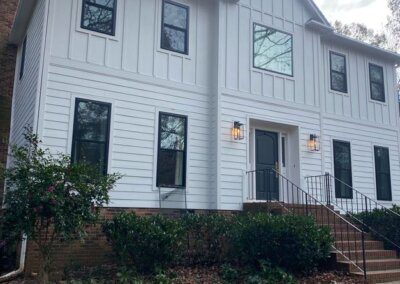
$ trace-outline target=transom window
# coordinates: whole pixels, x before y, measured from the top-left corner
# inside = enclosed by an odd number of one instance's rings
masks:
[[[377,199],[384,201],[392,201],[391,180],[390,169],[389,148],[374,146],[375,164],[375,173],[376,181]]]
[[[346,93],[348,92],[347,81],[347,75],[346,58],[344,55],[330,51],[330,68],[331,88],[332,90],[341,92]]]
[[[286,75],[293,76],[293,40],[292,35],[264,26],[258,24],[254,24],[253,29],[253,64],[255,68],[257,68],[282,74]]]
[[[334,140],[333,143],[334,165],[335,183],[335,190],[336,198],[351,199],[353,198],[352,193],[352,175],[351,154],[350,143],[348,142]]]
[[[170,1],[164,0],[163,3],[161,39],[161,48],[172,51],[184,54],[188,54],[188,39],[189,17],[189,7]]]
[[[99,172],[106,174],[107,172],[108,160],[109,136],[111,105],[107,103],[98,102],[80,99],[77,98],[75,107],[74,126],[72,148],[72,163],[86,163],[94,166],[98,168]]]
[[[383,67],[370,63],[369,65],[369,69],[370,85],[371,99],[376,101],[385,102],[385,95],[384,80]]]
[[[82,0],[82,7],[81,28],[105,34],[111,35],[115,35],[115,26],[116,8],[117,0]]]
[[[182,188],[186,186],[186,166],[187,136],[187,117],[175,114],[159,113],[159,133],[158,152],[157,175],[157,187],[171,187]]]

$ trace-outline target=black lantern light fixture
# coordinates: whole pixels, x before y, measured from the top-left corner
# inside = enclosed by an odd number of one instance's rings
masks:
[[[307,146],[308,150],[312,152],[316,152],[320,151],[320,144],[319,137],[315,134],[310,134],[310,137],[308,141],[307,142]]]
[[[237,121],[235,121],[232,130],[232,135],[234,140],[243,140],[244,138],[244,124],[241,123]]]

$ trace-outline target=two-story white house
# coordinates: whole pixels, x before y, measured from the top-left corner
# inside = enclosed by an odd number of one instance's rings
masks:
[[[282,185],[275,183],[268,193],[251,183],[248,172],[272,167],[297,185],[306,187],[305,177],[328,172],[372,198],[387,204],[400,203],[400,132],[398,102],[395,90],[396,81],[395,66],[400,63],[400,55],[359,42],[335,33],[323,14],[311,0],[21,0],[10,41],[19,46],[12,113],[11,144],[21,144],[24,125],[31,125],[51,151],[71,154],[73,163],[85,161],[98,165],[100,171],[121,173],[123,177],[111,194],[110,207],[154,208],[169,206],[181,208],[241,210],[245,202],[280,199]],[[338,190],[337,197],[348,198],[346,190]]]

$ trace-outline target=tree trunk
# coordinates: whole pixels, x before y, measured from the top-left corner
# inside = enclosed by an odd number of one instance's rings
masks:
[[[52,261],[52,258],[51,251],[47,249],[45,249],[42,253],[42,262],[40,276],[40,283],[43,284],[49,284]]]

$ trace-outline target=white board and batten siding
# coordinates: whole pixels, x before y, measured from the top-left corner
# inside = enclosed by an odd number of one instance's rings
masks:
[[[221,39],[221,46],[226,50],[220,58],[221,74],[221,136],[221,169],[220,196],[221,208],[228,209],[240,209],[247,193],[243,191],[243,180],[245,171],[250,170],[248,166],[250,141],[246,130],[246,139],[241,142],[232,141],[230,131],[233,121],[237,120],[248,123],[249,119],[255,119],[295,126],[299,128],[300,165],[291,165],[301,169],[301,178],[309,174],[320,173],[322,168],[321,154],[310,154],[304,146],[311,132],[320,135],[320,99],[319,56],[320,42],[319,35],[305,28],[305,24],[312,16],[301,1],[297,0],[276,1],[242,0],[236,5],[228,4],[222,5],[220,15],[226,19],[221,29],[226,36]],[[278,74],[253,68],[253,23],[271,27],[289,33],[293,35],[294,60],[293,77]]]
[[[296,129],[298,162],[288,165],[300,173],[298,182],[304,186],[304,176],[333,172],[332,139],[351,141],[354,186],[374,198],[375,191],[373,145],[390,147],[393,196],[396,202],[400,202],[399,135],[398,111],[394,90],[394,68],[390,63],[369,54],[322,40],[320,34],[306,27],[306,23],[318,16],[301,0],[249,0],[231,1],[199,0],[174,0],[190,7],[189,54],[184,55],[160,49],[161,9],[163,0],[118,0],[115,37],[80,29],[81,0],[40,0],[27,33],[43,34],[44,3],[48,2],[48,24],[43,73],[43,94],[38,113],[38,131],[46,146],[54,152],[71,153],[75,98],[83,98],[112,103],[109,163],[109,172],[119,172],[124,175],[111,195],[111,207],[159,207],[159,195],[156,185],[158,115],[160,111],[188,115],[187,199],[189,208],[241,210],[247,194],[243,174],[250,169],[250,123],[255,120],[289,126]],[[255,22],[293,35],[293,77],[253,68],[253,26]],[[40,64],[40,36],[31,36],[36,40],[28,43],[26,69],[24,79],[16,83],[12,139],[19,137],[23,121],[35,121],[34,114]],[[345,53],[348,67],[348,95],[330,91],[329,50]],[[383,66],[386,82],[386,104],[370,101],[368,70],[369,61]],[[245,123],[245,140],[237,141],[232,140],[231,131],[234,120]],[[321,136],[321,151],[317,153],[307,152],[306,143],[311,133]]]
[[[365,53],[329,42],[323,42],[324,71],[323,90],[325,97],[323,125],[323,137],[322,142],[325,161],[325,171],[334,174],[333,155],[333,140],[350,141],[351,149],[353,184],[355,188],[373,199],[377,199],[376,192],[374,146],[389,147],[393,202],[399,203],[400,199],[400,194],[398,190],[400,182],[399,139],[399,119],[397,95],[395,91],[395,71],[392,63]],[[330,89],[329,66],[329,51],[337,52],[346,56],[348,80],[348,93],[335,92]],[[383,67],[385,83],[385,103],[371,100],[369,76],[369,62]]]
[[[23,77],[20,80],[20,71],[22,56],[22,44],[18,49],[15,73],[14,91],[12,107],[12,112],[10,138],[10,144],[17,145],[22,145],[24,142],[22,135],[25,127],[31,127],[35,130],[36,124],[35,110],[38,101],[40,85],[44,44],[44,29],[47,10],[46,0],[40,0],[33,11],[29,26],[25,35],[27,39]]]
[[[120,207],[159,207],[159,193],[155,183],[157,151],[158,115],[159,111],[188,115],[187,197],[188,207],[209,209],[216,208],[216,193],[211,184],[213,171],[210,162],[212,158],[211,143],[211,129],[209,121],[211,115],[211,87],[214,72],[211,67],[215,42],[213,30],[214,16],[213,1],[181,1],[190,7],[189,55],[182,55],[160,49],[159,44],[161,9],[161,0],[119,0],[117,8],[116,29],[116,37],[110,37],[80,29],[81,0],[55,0],[50,3],[51,26],[49,46],[50,50],[45,108],[43,119],[43,141],[52,151],[70,153],[72,141],[74,106],[75,98],[84,98],[112,103],[112,120],[110,140],[109,172],[120,172],[123,176],[116,188],[111,193],[111,206]]]

